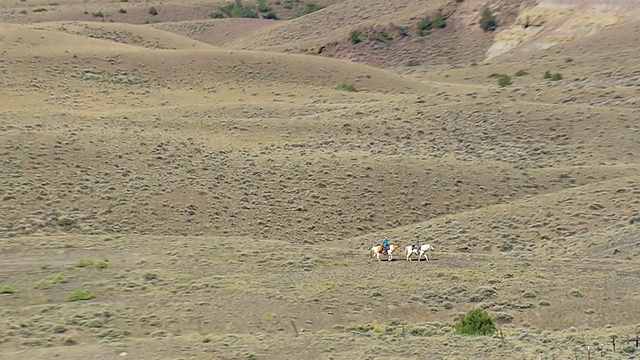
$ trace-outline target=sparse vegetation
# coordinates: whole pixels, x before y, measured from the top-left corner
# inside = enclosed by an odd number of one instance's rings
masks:
[[[153,16],[156,16],[158,13],[157,9],[153,6],[148,9],[148,13]]]
[[[587,359],[614,358],[624,355],[627,337],[639,332],[632,291],[640,286],[637,274],[640,181],[638,177],[635,74],[639,40],[624,22],[601,29],[586,42],[572,40],[547,52],[525,45],[497,61],[486,60],[491,39],[477,24],[484,3],[441,2],[448,22],[444,31],[436,27],[437,4],[409,4],[323,1],[329,8],[294,21],[204,21],[200,18],[228,3],[132,3],[128,16],[118,15],[118,0],[99,19],[90,16],[105,4],[86,1],[87,16],[80,14],[82,3],[64,1],[51,13],[32,14],[32,10],[50,2],[3,3],[7,22],[2,24],[5,44],[0,65],[6,75],[0,119],[0,281],[16,291],[0,295],[0,344],[9,358],[82,357],[154,358],[169,355],[173,358],[300,358],[300,349],[311,349],[310,358],[396,358]],[[416,237],[437,247],[428,260],[407,262],[401,253],[390,262],[369,261],[369,249],[384,235],[404,249]],[[455,330],[472,306],[484,310],[501,332],[475,338]],[[305,8],[307,1],[289,1],[294,10],[287,11],[275,0],[263,2],[287,19]],[[490,2],[499,18],[512,21],[520,4]],[[430,35],[416,36],[416,25],[428,14],[433,22]],[[566,80],[550,83],[539,75],[547,69],[565,72]],[[130,26],[117,21],[152,22],[157,19],[172,20],[155,26]],[[258,10],[258,0],[244,1],[263,19],[272,15]],[[351,45],[349,34],[358,28],[360,45]],[[495,87],[499,79],[514,80],[510,88]],[[158,5],[158,17],[146,13],[151,5]],[[611,344],[613,334],[619,335],[614,355]],[[566,56],[581,56],[566,66]],[[577,15],[569,11],[557,23]]]
[[[377,40],[383,42],[389,42],[393,40],[393,38],[390,33],[386,31],[381,31],[376,37]]]
[[[127,12],[126,9],[121,8],[120,10],[119,8],[119,13],[124,14],[128,13]]]
[[[491,78],[497,78],[498,84],[501,87],[505,87],[512,84],[512,80],[510,76],[506,74],[493,73],[488,77]]]
[[[314,2],[310,2],[312,3],[307,3],[304,9],[296,13],[293,17],[295,18],[299,17],[315,12],[324,8],[324,6],[316,3]]]
[[[580,298],[584,297],[584,295],[581,290],[577,289],[573,289],[568,293],[573,297]]]
[[[272,9],[266,2],[266,0],[259,0],[257,4],[257,11],[261,13],[267,13],[272,11]]]
[[[353,30],[350,35],[350,41],[352,44],[356,44],[360,43],[360,37],[359,39],[360,33],[358,30]]]
[[[356,92],[357,90],[354,85],[350,84],[343,83],[339,85],[338,84],[338,89],[344,91],[352,92]]]
[[[41,12],[45,12],[48,10],[45,8],[37,8],[32,11],[35,13]]]
[[[63,217],[58,220],[58,226],[62,228],[70,228],[73,224],[73,220]],[[95,17],[104,17],[104,15],[100,12],[92,14]]]
[[[497,28],[498,24],[495,16],[487,4],[483,8],[479,23],[481,28],[485,31],[493,31]]]
[[[70,302],[83,300],[87,300],[95,298],[96,296],[88,291],[80,289],[73,291],[65,297],[65,301]]]
[[[258,18],[258,13],[249,5],[243,4],[241,0],[237,0],[233,3],[227,4],[220,9],[227,17],[234,18]]]
[[[218,19],[223,18],[225,17],[224,13],[220,10],[217,10],[209,14],[210,19],[211,18]]]
[[[103,269],[108,267],[108,259],[105,258],[95,263],[95,267],[99,269]]]
[[[49,289],[52,285],[66,283],[68,282],[68,278],[65,276],[61,274],[55,274],[50,277],[42,280],[37,283],[35,287],[37,289],[46,290],[44,289]]]
[[[454,329],[457,334],[477,335],[492,336],[497,330],[494,321],[484,309],[478,307],[471,310],[459,320],[455,323]]]
[[[85,258],[82,258],[78,260],[75,265],[77,267],[84,267],[93,266],[94,264],[93,260]]]
[[[441,29],[446,27],[446,18],[442,10],[439,10],[433,22],[433,27],[437,29]]]
[[[399,36],[404,37],[409,36],[409,28],[405,26],[400,25],[396,25],[392,23],[391,26],[395,29]]]
[[[543,76],[544,79],[549,79],[553,81],[558,81],[563,79],[562,75],[559,73],[551,73],[550,71],[546,71]]]
[[[4,284],[0,284],[0,294],[10,294],[14,293],[14,291],[12,287],[8,285]]]
[[[423,36],[429,33],[433,26],[431,21],[429,17],[427,16],[417,24],[417,33],[419,36]]]

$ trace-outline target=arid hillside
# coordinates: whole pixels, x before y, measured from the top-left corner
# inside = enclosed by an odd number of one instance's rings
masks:
[[[365,359],[384,358],[495,359],[635,358],[640,352],[628,339],[640,333],[640,169],[640,71],[640,25],[633,2],[609,1],[604,9],[599,2],[491,2],[499,26],[485,33],[478,24],[484,1],[318,1],[314,6],[298,1],[245,3],[57,1],[0,2],[0,300],[0,357],[10,359],[177,359]],[[369,252],[384,236],[404,247],[419,239],[434,246],[428,261],[408,261],[401,251],[379,262]],[[485,309],[500,330],[491,336],[466,336],[454,332],[454,323],[473,307]],[[417,35],[417,24],[427,16],[434,21],[441,8],[447,25]],[[237,18],[238,6],[257,17]],[[611,335],[618,336],[614,351]]]

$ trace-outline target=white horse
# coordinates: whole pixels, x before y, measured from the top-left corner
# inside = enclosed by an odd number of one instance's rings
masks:
[[[434,247],[430,244],[425,244],[421,245],[420,250],[414,249],[413,245],[408,245],[404,250],[404,254],[406,257],[407,261],[412,261],[412,257],[414,254],[419,256],[418,257],[418,261],[420,261],[421,257],[424,255],[426,261],[430,261],[429,260],[427,256],[427,251],[430,250],[435,251]]]
[[[383,252],[383,247],[380,245],[375,245],[377,246],[373,246],[370,250],[370,260],[372,260],[374,256],[375,255],[379,261],[381,261],[380,256]],[[391,261],[392,259],[393,254],[396,250],[400,249],[400,245],[397,245],[393,244],[389,246],[388,257],[388,261]]]

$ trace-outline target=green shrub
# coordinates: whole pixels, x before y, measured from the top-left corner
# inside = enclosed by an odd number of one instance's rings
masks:
[[[127,12],[125,9],[121,8],[120,10],[119,8],[119,13],[124,14],[128,13]]]
[[[0,284],[0,294],[10,294],[14,293],[14,291],[12,287],[4,284]]]
[[[418,66],[421,64],[420,61],[413,59],[411,60],[409,60],[406,65],[407,66],[409,67]]]
[[[99,269],[103,269],[108,267],[108,259],[105,258],[105,259],[99,261],[95,263],[95,267]]]
[[[434,18],[433,27],[438,29],[445,28],[446,26],[446,19],[441,9],[437,14],[435,20]]]
[[[68,278],[65,276],[61,274],[58,273],[53,275],[52,274],[51,281],[54,284],[62,283],[66,283],[68,282]]]
[[[500,87],[504,87],[512,84],[512,82],[511,77],[505,74],[501,74],[503,75],[498,78],[498,84]]]
[[[157,15],[158,13],[157,9],[153,6],[148,9],[148,13],[153,16]]]
[[[350,40],[352,44],[357,44],[361,41],[359,37],[360,36],[360,32],[357,30],[355,30],[351,32],[350,36]]]
[[[512,81],[510,76],[506,74],[494,73],[493,73],[489,75],[489,78],[497,78],[498,84],[499,86],[504,87],[512,84]]]
[[[471,310],[459,320],[454,326],[455,333],[457,334],[480,335],[491,336],[497,331],[494,320],[488,315],[486,311],[478,307]]]
[[[518,77],[526,75],[528,73],[524,70],[520,70],[518,71],[513,75]]]
[[[72,226],[73,224],[73,220],[66,218],[62,217],[64,218],[60,218],[57,223],[59,227],[66,228],[68,228]],[[93,16],[96,17],[101,17],[105,16],[101,13],[103,12],[96,12],[98,13],[93,13]]]
[[[272,9],[266,2],[266,0],[259,0],[257,4],[257,8],[258,12],[262,13],[266,13],[272,11]]]
[[[422,36],[426,34],[432,29],[433,25],[429,17],[427,16],[417,24],[417,35]]]
[[[84,300],[88,300],[96,297],[95,296],[95,295],[85,290],[77,289],[79,290],[75,290],[65,297],[65,301],[69,302],[73,301]]]
[[[91,266],[94,264],[93,260],[85,258],[82,258],[78,260],[75,265],[77,267],[84,267]]]
[[[338,89],[341,90],[351,92],[356,92],[357,90],[353,85],[344,83],[338,86]]]
[[[251,6],[242,4],[241,0],[236,0],[235,3],[228,4],[222,7],[221,11],[231,18],[256,18],[258,17],[257,13]]]
[[[479,24],[481,28],[485,31],[494,31],[497,27],[497,21],[493,13],[489,7],[488,5],[485,5],[483,9]]]
[[[544,79],[549,79],[553,81],[556,81],[564,79],[560,73],[551,73],[550,71],[546,71],[543,76]]]

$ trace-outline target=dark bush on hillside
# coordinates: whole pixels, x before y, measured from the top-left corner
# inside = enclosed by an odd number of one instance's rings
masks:
[[[445,28],[446,26],[446,19],[441,9],[437,14],[435,19],[433,23],[433,27],[438,29]]]
[[[493,13],[487,4],[483,9],[479,24],[481,28],[485,31],[494,31],[497,27],[498,26],[497,21]]]
[[[353,30],[350,35],[350,39],[351,43],[356,44],[358,44],[360,41],[360,37],[359,39],[360,33],[358,30]]]
[[[419,36],[423,36],[428,33],[433,28],[433,24],[428,16],[421,21],[417,24],[417,33]]]

